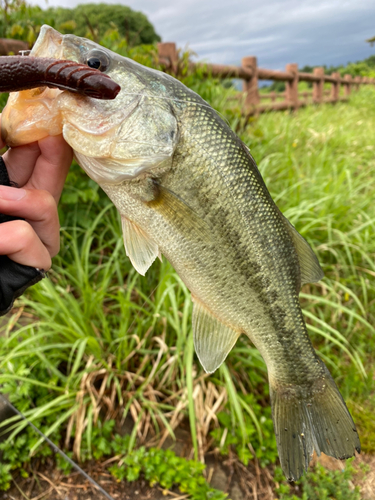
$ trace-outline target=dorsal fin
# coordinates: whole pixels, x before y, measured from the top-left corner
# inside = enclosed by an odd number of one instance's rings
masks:
[[[234,346],[240,334],[224,324],[210,313],[198,300],[194,299],[193,316],[192,320],[193,326],[194,344],[197,355],[204,369],[208,373],[213,373],[224,361],[231,350]]]
[[[301,286],[307,283],[315,283],[321,280],[324,275],[323,271],[315,254],[308,243],[298,232],[290,222],[284,217],[285,222],[297,252],[299,261],[301,276]]]

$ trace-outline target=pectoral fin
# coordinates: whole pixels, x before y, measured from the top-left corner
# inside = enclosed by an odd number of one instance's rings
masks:
[[[293,241],[296,250],[298,255],[301,275],[301,285],[308,283],[314,283],[320,281],[324,276],[323,270],[321,268],[318,259],[308,243],[298,232],[290,222],[285,217],[286,224]]]
[[[211,229],[207,222],[200,217],[192,207],[175,193],[158,182],[154,180],[155,187],[157,191],[157,194],[154,200],[147,202],[148,206],[159,212],[167,220],[171,221],[175,224],[179,223],[179,232],[189,238],[193,235],[197,235],[208,244],[213,244]]]
[[[123,237],[126,253],[136,270],[143,276],[156,258],[160,255],[158,245],[145,234],[144,231],[128,219],[122,216],[121,218],[122,222]]]
[[[224,324],[216,318],[200,303],[194,300],[193,317],[193,324],[194,344],[197,355],[204,369],[208,373],[213,373],[224,361],[231,350],[234,346],[240,334]]]

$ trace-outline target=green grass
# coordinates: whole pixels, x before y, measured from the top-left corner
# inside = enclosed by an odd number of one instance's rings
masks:
[[[275,470],[275,479],[278,484],[276,490],[280,500],[333,500],[361,500],[361,495],[359,486],[354,486],[352,482],[353,476],[359,472],[352,465],[353,459],[349,459],[344,470],[327,470],[321,464],[317,464],[310,472],[308,476],[304,476],[292,486],[284,484],[281,468]],[[302,488],[302,496],[294,494],[292,490],[300,492]]]
[[[143,278],[134,271],[125,255],[118,214],[96,187],[75,166],[71,171],[60,209],[62,225],[62,248],[48,277],[17,302],[25,308],[21,318],[15,313],[3,330],[0,340],[0,383],[12,401],[27,417],[68,450],[85,460],[97,454],[96,428],[107,420],[132,419],[134,425],[124,446],[129,455],[141,445],[155,445],[172,435],[182,420],[190,421],[192,457],[202,460],[206,451],[216,447],[226,454],[232,448],[245,464],[256,455],[262,466],[275,462],[275,443],[270,415],[266,368],[260,354],[242,337],[221,369],[211,376],[205,375],[193,352],[191,325],[191,301],[189,292],[168,263],[157,261]],[[295,113],[270,113],[253,119],[241,135],[242,140],[249,146],[270,191],[279,207],[316,251],[326,276],[318,285],[305,285],[301,298],[305,318],[315,346],[334,376],[368,443],[375,443],[375,436],[368,419],[374,407],[375,295],[375,91],[365,87],[347,103],[304,108]],[[238,105],[227,99],[233,92],[208,81],[207,86],[191,79],[190,84],[223,113],[233,128],[240,129],[243,124]],[[27,442],[32,454],[44,449],[40,439]],[[13,441],[25,424],[14,420],[11,425]]]

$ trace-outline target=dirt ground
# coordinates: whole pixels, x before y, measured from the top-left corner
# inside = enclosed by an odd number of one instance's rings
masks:
[[[53,469],[52,461],[42,466],[36,462],[33,463],[33,468],[31,476],[25,479],[20,477],[15,478],[10,490],[0,494],[0,500],[105,500],[105,496],[97,490],[77,472],[65,476]],[[243,500],[247,499],[270,500],[274,499],[271,486],[272,482],[272,475],[270,470],[263,470],[254,466],[246,468],[237,462],[228,460],[222,461],[208,455],[207,460],[207,477],[212,487],[228,492],[230,500]],[[89,466],[84,469],[114,499],[129,500],[182,500],[187,499],[189,495],[181,494],[178,490],[172,491],[166,491],[157,486],[150,488],[144,479],[129,483],[125,482],[117,483],[110,474],[94,465]]]
[[[9,492],[0,493],[0,500],[104,500],[105,496],[94,488],[76,472],[66,476],[54,470],[52,463],[41,466],[38,462],[33,464],[33,471],[29,478],[25,479],[20,477],[16,478]],[[252,462],[247,468],[233,459],[221,460],[217,457],[207,456],[207,478],[212,486],[228,493],[228,500],[274,500],[275,496],[272,491],[272,469],[261,469]],[[181,493],[177,490],[168,492],[157,486],[150,488],[144,479],[129,483],[125,482],[117,483],[108,472],[94,464],[90,464],[85,470],[115,499],[128,500],[187,500],[188,496]],[[362,500],[375,500],[375,456],[369,455],[362,455],[356,459],[370,466],[365,478],[360,475],[355,479],[355,484],[360,486]],[[330,469],[342,469],[343,463],[329,457],[322,456],[318,461]],[[296,496],[300,493],[297,486],[295,490]]]

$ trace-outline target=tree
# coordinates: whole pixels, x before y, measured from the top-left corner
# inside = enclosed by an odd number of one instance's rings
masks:
[[[370,44],[372,47],[375,42],[375,36],[371,38],[366,40],[366,42],[370,43]]]
[[[4,38],[9,38],[18,39],[26,41],[31,45],[35,40],[42,24],[53,24],[54,20],[52,15],[46,15],[46,11],[43,11],[40,7],[28,5],[24,0],[0,0],[0,36]]]
[[[151,44],[161,40],[160,38],[147,18],[143,13],[134,11],[127,6],[103,4],[82,4],[73,9],[61,8],[51,8],[44,10],[39,7],[28,5],[25,0],[0,0],[0,36],[6,38],[13,38],[27,41],[31,46],[35,41],[43,24],[48,24],[63,33],[71,33],[98,41],[103,37],[108,30],[117,30],[122,38],[127,40],[127,45],[134,46],[141,44]]]
[[[97,41],[104,36],[105,32],[109,29],[117,28],[120,35],[127,39],[128,45],[150,44],[160,41],[160,37],[156,33],[152,25],[144,14],[140,12],[136,12],[127,6],[112,4],[103,4],[82,4],[73,9],[55,8],[48,9],[47,12],[55,13],[56,19],[56,25],[61,25],[64,31],[64,23],[70,23],[73,19],[75,24],[74,31],[76,35],[90,38]]]

